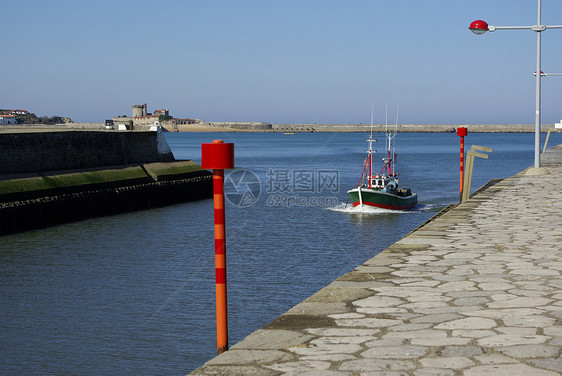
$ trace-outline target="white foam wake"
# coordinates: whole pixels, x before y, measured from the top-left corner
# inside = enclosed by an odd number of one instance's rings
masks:
[[[373,206],[359,206],[353,207],[351,204],[341,203],[335,206],[327,208],[328,210],[352,214],[373,215],[394,213],[392,214],[411,213],[431,211],[434,205],[430,204],[418,204],[413,208],[409,210],[395,210],[372,207]]]

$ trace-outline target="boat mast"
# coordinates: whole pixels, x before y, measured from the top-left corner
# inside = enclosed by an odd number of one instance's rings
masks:
[[[369,148],[369,172],[367,188],[371,188],[372,176],[372,144],[373,128],[374,108],[374,103],[372,104],[371,119],[370,127]]]
[[[372,174],[372,157],[373,149],[372,151],[373,133],[373,129],[374,107],[374,102],[372,105],[371,113],[371,117],[370,134],[368,139],[366,140],[369,144],[369,148],[366,152],[368,153],[368,157],[367,161],[368,165],[368,169],[367,182],[366,187],[370,189],[371,188]]]
[[[393,177],[394,171],[394,159],[393,157],[395,149],[394,148],[394,143],[393,141],[396,136],[397,130],[397,122],[396,122],[394,135],[391,129],[389,132],[388,125],[388,119],[387,115],[388,109],[388,105],[387,107],[385,125],[386,140],[387,156],[386,158],[383,158],[384,164],[380,174],[385,173],[387,177]],[[398,114],[398,108],[396,118],[397,120]]]

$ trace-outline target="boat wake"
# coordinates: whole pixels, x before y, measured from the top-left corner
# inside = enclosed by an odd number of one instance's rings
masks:
[[[435,206],[431,204],[418,204],[413,208],[409,210],[395,210],[379,208],[368,206],[359,207],[361,206],[352,207],[354,206],[345,203],[341,203],[337,205],[332,207],[328,207],[327,209],[332,211],[353,214],[369,215],[390,214],[403,214],[424,212],[428,212],[433,211]]]

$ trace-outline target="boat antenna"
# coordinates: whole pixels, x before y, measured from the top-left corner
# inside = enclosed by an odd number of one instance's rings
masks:
[[[394,172],[395,170],[396,157],[395,146],[395,142],[393,142],[392,152],[393,154],[392,158],[392,162],[393,166],[392,167]],[[398,136],[397,135],[398,123],[399,107],[399,104],[397,104],[396,114],[395,123],[395,132],[394,137]]]
[[[385,133],[387,132],[388,120],[388,104],[386,104],[385,113]]]
[[[372,139],[373,130],[373,126],[374,110],[374,103],[373,101],[371,115],[370,133],[370,135]]]

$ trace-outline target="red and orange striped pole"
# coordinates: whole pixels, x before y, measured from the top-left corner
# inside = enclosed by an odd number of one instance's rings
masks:
[[[226,247],[225,224],[224,172],[224,169],[229,169],[234,167],[234,144],[230,143],[225,143],[221,140],[214,140],[213,143],[202,144],[202,168],[209,169],[213,169],[214,224],[215,240],[215,270],[216,292],[216,316],[217,338],[217,353],[220,354],[228,350],[227,300],[226,271]]]
[[[464,181],[463,177],[464,163],[464,138],[467,134],[467,128],[463,127],[459,127],[458,129],[457,127],[457,135],[460,136],[460,180],[459,190],[460,198],[459,202],[462,202],[463,191]]]

